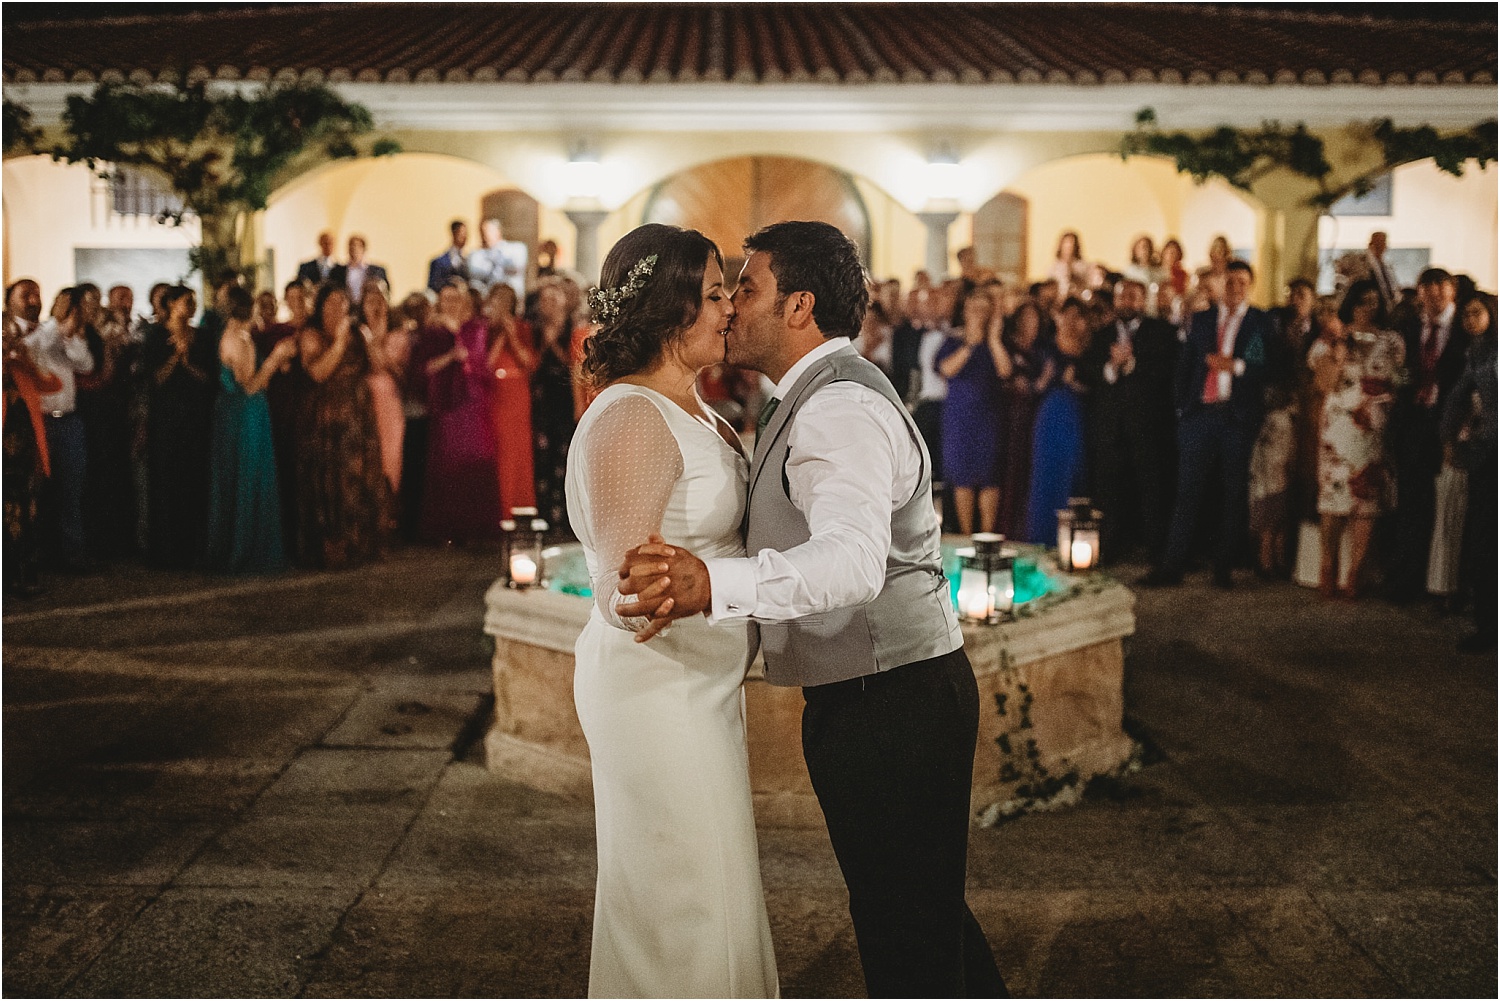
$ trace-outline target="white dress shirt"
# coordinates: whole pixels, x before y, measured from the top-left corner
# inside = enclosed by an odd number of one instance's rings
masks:
[[[1220,304],[1217,310],[1217,323],[1224,328],[1220,340],[1218,353],[1225,357],[1233,357],[1238,332],[1243,321],[1248,312],[1249,306],[1248,301],[1241,303],[1232,313],[1228,313],[1225,306]],[[1233,365],[1233,371],[1219,371],[1217,382],[1217,402],[1223,402],[1230,399],[1233,377],[1244,375],[1245,363],[1243,359],[1235,358]]]
[[[807,518],[810,540],[785,552],[767,549],[746,558],[705,559],[712,590],[711,622],[746,618],[781,621],[871,602],[883,589],[890,545],[892,512],[909,501],[922,479],[921,454],[908,429],[906,419],[886,397],[858,383],[841,381],[825,385],[804,402],[789,430],[789,451],[785,469],[791,502]],[[772,395],[779,401],[814,363],[852,343],[846,337],[831,338],[801,358],[778,383]]]
[[[94,361],[84,337],[63,337],[56,319],[49,317],[33,332],[25,337],[23,341],[40,370],[58,377],[63,386],[56,392],[42,395],[40,400],[43,410],[55,416],[71,413],[76,409],[76,388],[75,373],[88,373],[93,371]]]
[[[1116,320],[1116,343],[1133,347],[1134,337],[1140,326],[1140,317],[1128,321]],[[1135,369],[1135,360],[1133,354],[1123,373],[1112,361],[1106,361],[1103,366],[1102,373],[1106,382],[1112,385],[1116,383],[1121,375],[1130,375]]]

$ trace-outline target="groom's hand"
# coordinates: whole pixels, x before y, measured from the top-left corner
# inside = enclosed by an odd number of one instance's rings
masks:
[[[621,579],[618,591],[623,595],[635,595],[639,599],[632,603],[618,605],[616,611],[623,616],[647,616],[651,621],[636,637],[637,642],[645,642],[661,632],[674,620],[707,611],[711,606],[711,585],[705,564],[693,554],[678,547],[668,546],[660,536],[653,534],[646,543],[627,552],[619,572]]]

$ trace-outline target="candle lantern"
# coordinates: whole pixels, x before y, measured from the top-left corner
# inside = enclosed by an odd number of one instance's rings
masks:
[[[517,527],[515,520],[508,518],[500,520],[501,565],[504,578],[508,585],[512,582],[510,560],[514,550]]]
[[[1057,512],[1058,522],[1058,552],[1057,561],[1060,569],[1070,572],[1081,572],[1096,569],[1100,564],[1100,529],[1103,513],[1093,508],[1088,498],[1070,498],[1068,507]]]
[[[513,508],[514,521],[510,522],[511,527],[504,547],[509,587],[525,589],[541,585],[544,578],[543,542],[547,526],[545,520],[538,518],[536,508]]]
[[[974,552],[961,556],[958,601],[960,615],[969,621],[996,624],[1011,613],[1014,606],[1014,558],[1001,553],[1003,537],[993,533],[980,533],[973,536]]]

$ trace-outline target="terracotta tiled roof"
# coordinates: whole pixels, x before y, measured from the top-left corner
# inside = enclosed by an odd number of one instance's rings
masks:
[[[1189,4],[479,4],[351,4],[272,7],[187,15],[153,15],[85,23],[17,25],[4,30],[3,74],[6,82],[90,82],[103,79],[153,79],[178,72],[220,78],[392,82],[521,82],[680,83],[684,82],[971,83],[1185,83],[1430,85],[1495,82],[1495,25],[1402,21]]]

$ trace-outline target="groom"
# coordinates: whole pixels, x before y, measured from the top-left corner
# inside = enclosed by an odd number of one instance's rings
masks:
[[[726,362],[765,373],[777,386],[763,413],[751,470],[746,523],[747,558],[701,560],[684,550],[653,541],[627,553],[620,590],[639,599],[619,612],[656,617],[639,638],[648,639],[674,618],[705,612],[713,622],[748,618],[758,630],[768,683],[803,688],[806,703],[802,727],[804,757],[843,874],[868,990],[871,997],[1007,997],[985,936],[964,900],[971,780],[978,721],[978,694],[941,567],[940,531],[931,500],[931,461],[913,422],[886,377],[852,348],[868,303],[866,279],[853,243],[834,227],[818,222],[779,222],[746,240],[747,258],[733,300],[736,311],[726,338]]]

